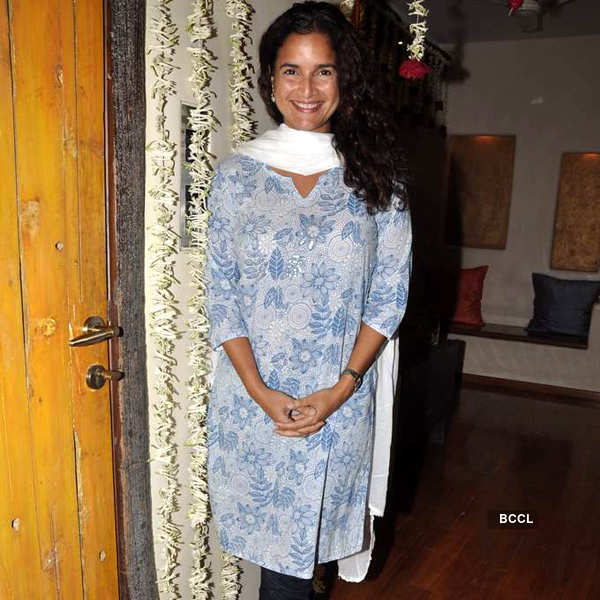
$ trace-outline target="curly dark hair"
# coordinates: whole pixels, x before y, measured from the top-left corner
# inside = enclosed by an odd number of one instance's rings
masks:
[[[344,181],[366,203],[369,214],[388,209],[395,195],[405,208],[407,204],[406,190],[407,172],[406,159],[399,129],[393,117],[394,113],[387,105],[382,95],[377,93],[374,77],[376,70],[372,64],[370,53],[352,26],[337,7],[327,2],[308,1],[296,3],[273,22],[262,37],[259,50],[260,66],[258,88],[270,116],[280,125],[284,119],[271,97],[271,80],[279,50],[288,36],[293,33],[304,34],[316,32],[327,35],[336,54],[340,102],[331,120],[334,147],[345,158]]]

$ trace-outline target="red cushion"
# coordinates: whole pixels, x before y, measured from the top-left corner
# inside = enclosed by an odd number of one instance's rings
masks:
[[[465,269],[461,269],[457,289],[457,301],[454,315],[452,320],[454,322],[472,325],[484,325],[481,312],[481,304],[483,289],[484,279],[488,270],[488,265],[473,268]]]

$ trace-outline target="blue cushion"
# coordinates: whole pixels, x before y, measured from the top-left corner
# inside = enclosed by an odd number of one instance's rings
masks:
[[[600,281],[582,280],[565,280],[538,273],[533,273],[532,278],[535,296],[533,317],[528,325],[527,330],[532,333],[554,333],[584,337],[588,337],[592,306],[597,301],[600,294]]]

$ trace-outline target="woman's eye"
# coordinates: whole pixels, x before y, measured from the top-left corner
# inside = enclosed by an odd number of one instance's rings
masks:
[[[332,70],[328,69],[323,69],[318,73],[322,76],[330,76],[333,74]]]
[[[284,76],[285,75],[293,75],[296,73],[295,69],[289,68],[288,68],[283,71]]]

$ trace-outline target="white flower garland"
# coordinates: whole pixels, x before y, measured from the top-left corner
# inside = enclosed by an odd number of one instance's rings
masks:
[[[410,59],[421,61],[425,52],[425,38],[428,28],[425,19],[429,14],[428,10],[424,5],[424,0],[413,0],[408,2],[408,15],[412,17],[416,17],[416,22],[409,24],[409,31],[413,38],[412,42],[408,45],[407,49]]]
[[[232,118],[231,139],[233,150],[240,144],[252,138],[257,123],[251,119],[252,108],[250,91],[252,66],[250,58],[244,50],[251,42],[251,18],[253,10],[249,3],[245,0],[226,0],[225,7],[226,14],[232,19],[232,33],[230,37],[231,49],[230,55],[231,61],[231,73],[229,83],[229,99]]]
[[[339,6],[340,9],[348,19],[351,19],[355,3],[355,0],[341,0]]]
[[[175,94],[176,87],[171,75],[175,68],[173,58],[179,40],[176,26],[172,18],[169,0],[157,0],[151,22],[150,31],[152,39],[148,52],[153,55],[151,66],[155,78],[152,85],[152,96],[156,101],[156,139],[148,146],[153,174],[158,183],[149,190],[155,221],[152,227],[150,274],[153,285],[149,323],[150,335],[156,345],[157,355],[157,382],[154,388],[156,399],[152,406],[156,423],[152,444],[152,460],[161,463],[158,473],[166,481],[158,493],[162,502],[158,509],[158,522],[159,538],[163,545],[163,567],[158,574],[159,591],[170,599],[181,598],[177,581],[181,540],[181,530],[174,520],[180,494],[179,467],[175,439],[176,377],[174,370],[177,363],[173,356],[176,340],[179,336],[176,325],[178,309],[173,287],[177,282],[174,271],[178,242],[178,236],[173,225],[176,220],[177,193],[174,188],[176,147],[166,126],[166,109],[169,96]]]
[[[191,500],[189,518],[193,529],[192,554],[192,566],[189,582],[194,600],[207,600],[213,597],[214,591],[210,568],[209,527],[210,516],[207,477],[207,430],[206,426],[209,392],[208,378],[211,370],[211,348],[208,337],[209,327],[206,305],[206,285],[205,278],[208,222],[209,214],[206,204],[213,173],[211,157],[209,151],[211,134],[217,124],[211,104],[210,80],[215,68],[212,55],[207,46],[207,41],[213,34],[213,0],[193,0],[192,12],[188,18],[188,29],[192,46],[188,48],[191,56],[191,72],[190,81],[196,105],[190,112],[189,123],[193,132],[190,147],[191,160],[189,168],[192,180],[190,220],[191,252],[189,266],[194,293],[189,303],[191,315],[189,326],[191,339],[188,353],[192,376],[188,382],[189,396],[187,419],[190,435],[187,444],[192,447],[189,467]]]
[[[231,49],[230,55],[231,61],[231,73],[228,85],[229,89],[229,101],[232,118],[231,137],[231,144],[234,149],[240,144],[252,137],[255,129],[255,123],[250,116],[252,112],[251,97],[249,90],[251,81],[250,73],[252,68],[250,59],[245,52],[245,46],[251,42],[251,17],[253,10],[246,0],[227,0],[225,6],[225,12],[232,20],[232,33],[230,37]],[[221,597],[225,600],[236,600],[241,590],[239,559],[222,550],[221,558],[222,562],[221,573]],[[206,430],[203,435],[206,440]]]

